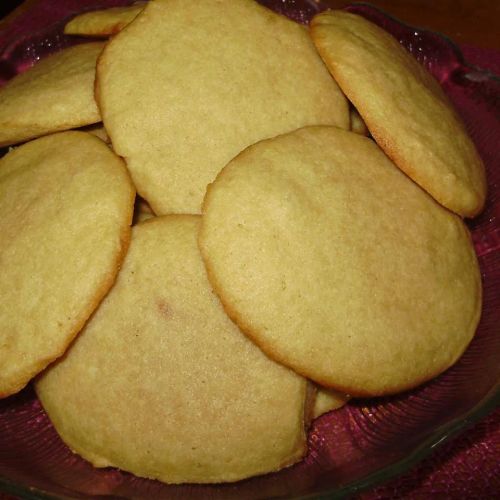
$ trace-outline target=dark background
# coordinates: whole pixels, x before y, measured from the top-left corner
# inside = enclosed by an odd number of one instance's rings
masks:
[[[0,18],[5,16],[22,3],[22,0],[7,0],[5,1],[0,3]]]

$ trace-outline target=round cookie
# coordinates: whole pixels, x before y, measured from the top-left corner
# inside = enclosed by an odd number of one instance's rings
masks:
[[[151,0],[138,17],[108,44],[98,62],[97,77],[97,100],[115,151],[125,158],[140,195],[147,200],[156,214],[175,213],[199,213],[206,188],[228,161],[251,143],[307,125],[326,124],[349,128],[349,116],[347,100],[331,77],[317,53],[306,28],[261,6],[252,0],[202,0],[195,2],[180,0]]]
[[[0,89],[0,147],[21,142],[54,132],[75,128],[102,121],[94,97],[94,86],[96,62],[104,44],[95,42],[78,45],[64,49],[38,62],[31,68],[15,77]]]
[[[366,123],[371,134],[389,157],[410,177],[445,207],[463,216],[470,217],[477,215],[482,209],[486,198],[486,183],[484,166],[460,119],[437,82],[394,37],[362,17],[344,11],[327,11],[316,16],[311,23],[311,35],[322,58],[344,92],[356,107]]]
[[[233,481],[279,469],[300,460],[306,450],[304,423],[309,382],[290,370],[268,359],[228,318],[208,282],[196,241],[200,221],[198,216],[169,216],[152,219],[133,228],[131,245],[115,285],[63,359],[51,367],[37,380],[36,389],[43,405],[59,433],[68,446],[98,467],[115,466],[143,477],[155,478],[167,483],[208,483]]]
[[[372,140],[334,127],[309,127],[253,145],[229,163],[209,187],[204,203],[202,228],[199,241],[210,280],[230,316],[268,355],[320,384],[352,395],[369,396],[388,394],[408,389],[439,374],[457,360],[473,336],[481,311],[481,281],[476,258],[467,229],[460,218],[443,208],[393,165]]]
[[[30,379],[63,353],[111,286],[127,248],[135,193],[124,164],[100,139],[82,132],[64,132],[35,140],[11,151],[0,160],[0,266],[0,398],[21,390]]]
[[[144,9],[144,2],[138,2],[132,5],[121,7],[117,7],[87,12],[76,16],[65,25],[64,30],[65,34],[82,36],[97,37],[106,37],[116,34],[133,21],[138,14]]]

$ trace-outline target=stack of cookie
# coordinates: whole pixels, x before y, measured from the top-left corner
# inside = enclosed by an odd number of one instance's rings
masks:
[[[252,0],[203,0],[192,4],[179,0],[155,0],[129,8],[86,14],[69,22],[67,32],[92,36],[116,35],[107,42],[83,43],[45,59],[0,90],[0,145],[18,145],[0,160],[0,248],[2,304],[0,308],[0,397],[18,393],[34,376],[37,395],[67,446],[98,467],[112,466],[169,483],[229,482],[276,470],[299,461],[307,452],[307,429],[311,419],[343,404],[351,397],[374,397],[408,390],[442,373],[460,357],[475,333],[481,310],[481,279],[471,239],[462,217],[475,217],[485,204],[485,170],[470,138],[437,82],[387,33],[352,13],[329,11],[314,17],[309,29],[264,8]]]

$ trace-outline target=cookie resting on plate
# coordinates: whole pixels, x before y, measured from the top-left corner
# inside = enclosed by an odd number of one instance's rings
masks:
[[[20,390],[52,361],[62,355],[112,285],[128,245],[135,192],[124,164],[100,139],[83,132],[63,132],[34,140],[13,150],[0,160],[0,297],[0,397],[5,397]]]
[[[102,121],[94,97],[94,86],[96,61],[105,44],[98,42],[92,42],[73,46],[62,50],[38,62],[32,67],[16,76],[0,89],[0,146],[14,144],[51,133],[80,127]]]
[[[371,139],[333,127],[309,127],[258,143],[248,148],[228,164],[209,187],[205,198],[199,243],[211,283],[229,315],[268,355],[322,385],[356,396],[373,396],[389,394],[409,389],[436,376],[455,362],[473,337],[481,312],[481,283],[478,265],[468,230],[460,218],[438,204],[394,165]]]
[[[349,128],[349,114],[347,101],[317,53],[306,28],[250,0],[201,0],[194,2],[179,0],[151,0],[138,17],[108,43],[98,63],[96,95],[105,126],[116,152],[125,158],[139,194],[147,200],[156,214],[177,213],[199,213],[206,188],[225,164],[243,149],[257,141],[307,125],[323,124]]]
[[[341,11],[327,11],[316,16],[311,23],[311,35],[319,52],[335,79],[362,116],[371,134],[385,152],[399,167],[442,205],[462,216],[471,217],[477,215],[483,208],[486,196],[486,182],[484,165],[461,120],[436,80],[393,36],[361,16]]]
[[[196,242],[200,216],[164,216],[147,221],[134,227],[129,251],[115,285],[62,360],[49,368],[36,382],[37,393],[54,426],[68,446],[98,467],[115,466],[143,477],[155,478],[167,483],[209,483],[233,481],[276,470],[299,461],[306,452],[305,416],[310,414],[307,381],[292,371],[268,359],[236,326],[226,315],[219,300],[210,287]]]

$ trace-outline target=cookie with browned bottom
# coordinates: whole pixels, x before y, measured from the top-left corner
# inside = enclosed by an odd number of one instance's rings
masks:
[[[36,389],[43,405],[59,433],[68,446],[98,467],[115,466],[143,477],[155,478],[168,483],[206,483],[234,481],[251,476],[277,470],[298,461],[306,452],[305,419],[308,382],[290,370],[268,359],[228,318],[208,282],[196,241],[200,220],[195,216],[169,216],[152,219],[133,228],[130,248],[115,285],[64,358],[44,373],[37,383]]]
[[[462,216],[471,217],[477,215],[483,207],[486,196],[486,184],[484,166],[460,119],[438,83],[392,35],[360,16],[342,11],[327,11],[316,16],[311,23],[311,33],[317,49],[339,85],[361,114],[371,134],[386,153],[402,170],[444,206]]]
[[[13,150],[0,160],[0,296],[0,398],[21,390],[30,379],[63,353],[112,285],[128,245],[135,192],[124,164],[100,139],[82,132],[63,132],[35,140]]]
[[[268,355],[320,384],[352,395],[369,396],[388,394],[411,388],[441,373],[456,361],[473,337],[481,312],[481,282],[477,261],[468,231],[461,219],[441,206],[399,170],[370,139],[333,127],[309,127],[259,143],[246,149],[225,167],[208,189],[203,208],[202,227],[199,242],[210,280],[230,316]]]

